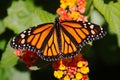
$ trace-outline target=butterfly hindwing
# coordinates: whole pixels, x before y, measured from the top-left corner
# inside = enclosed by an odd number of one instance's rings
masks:
[[[74,42],[75,41],[70,40],[73,39],[69,37],[71,36],[69,36],[63,31],[61,31],[61,37],[62,51],[63,57],[65,57],[66,58],[71,56],[72,58],[73,54],[75,55],[74,51],[75,52],[78,50]]]
[[[59,59],[60,57],[59,53],[60,54],[58,43],[57,40],[56,30],[55,29],[51,31],[53,31],[53,32],[47,41],[45,45],[45,49],[44,47],[42,54],[40,54],[40,57],[45,60],[50,61],[54,61]]]

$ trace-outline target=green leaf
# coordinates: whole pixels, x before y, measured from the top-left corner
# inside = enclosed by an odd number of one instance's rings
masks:
[[[0,68],[0,80],[30,80],[30,74],[27,72],[21,72],[16,70],[15,68],[11,67],[9,68]]]
[[[87,4],[85,8],[86,8],[85,15],[87,15],[88,18],[90,16],[88,15],[92,12],[90,12],[92,8],[92,4],[93,0],[86,0]]]
[[[50,13],[49,13],[41,8],[36,7],[34,12],[37,16],[38,14],[38,16],[41,21],[41,23],[45,23],[52,22],[54,21],[56,16]]]
[[[103,16],[104,16],[110,27],[109,28],[110,33],[113,33],[117,35],[118,40],[118,44],[120,47],[120,2],[119,4],[120,1],[115,3],[113,2],[108,3],[110,4],[105,4],[103,0],[92,0],[94,1],[94,5],[96,9],[97,8]]]
[[[98,11],[94,9],[94,10],[91,11],[91,14],[90,21],[94,23],[99,25],[103,25],[105,21],[103,17]]]
[[[1,34],[5,31],[5,27],[2,20],[0,20],[0,34]]]
[[[10,46],[9,42],[5,51],[2,55],[2,57],[0,63],[0,68],[5,68],[13,66],[17,63],[18,59],[18,57],[16,57],[13,53],[14,51]]]
[[[117,1],[120,3],[120,0]]]
[[[55,16],[45,11],[40,8],[35,7],[32,1],[24,1],[21,0],[17,1],[13,1],[12,5],[11,5],[9,9],[8,7],[8,15],[4,20],[4,22],[5,26],[6,26],[10,29],[14,31],[15,33],[19,33],[27,28],[38,25],[39,24],[44,23],[49,21],[49,22],[54,19]]]
[[[3,50],[5,48],[6,40],[2,39],[1,41],[0,39],[0,49]]]

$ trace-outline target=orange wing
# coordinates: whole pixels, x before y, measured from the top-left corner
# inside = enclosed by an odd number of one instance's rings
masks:
[[[95,24],[86,22],[78,21],[80,22],[72,21],[64,21],[60,23],[58,19],[56,19],[54,23],[49,23],[38,25],[37,27],[33,27],[26,30],[19,34],[18,36],[14,37],[10,44],[12,45],[10,46],[16,49],[22,49],[32,51],[36,53],[43,59],[49,61],[53,61],[57,60],[62,57],[66,58],[68,57],[72,57],[76,55],[81,49],[84,46],[90,41],[91,41],[102,38],[106,34],[103,29],[99,26]]]
[[[62,49],[63,57],[72,57],[76,55],[80,51],[82,47],[86,45],[88,42],[101,38],[105,35],[103,31],[103,28],[100,28],[99,26],[92,23],[84,22],[78,21],[80,22],[72,21],[65,21],[61,23],[61,35]]]
[[[49,60],[49,57],[51,60],[51,57],[57,56],[59,53],[58,45],[56,37],[56,32],[54,28],[53,23],[48,23],[46,24],[38,25],[37,27],[33,27],[26,30],[19,34],[18,36],[14,37],[12,41],[11,42],[11,46],[16,49],[22,49],[32,51],[38,54],[42,59]]]
[[[59,53],[60,54],[58,43],[57,40],[56,30],[54,29],[52,34],[48,41],[47,42],[46,46],[45,47],[42,54],[43,54],[42,59],[44,59],[48,61],[54,61],[59,59],[60,57]]]

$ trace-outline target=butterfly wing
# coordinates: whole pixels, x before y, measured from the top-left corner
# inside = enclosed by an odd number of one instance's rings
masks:
[[[59,59],[60,57],[59,44],[58,46],[57,35],[55,27],[53,31],[53,32],[49,38],[49,39],[45,45],[45,47],[43,51],[42,55],[40,55],[41,58],[48,61],[55,61]]]
[[[88,42],[96,40],[102,38],[104,35],[105,37],[106,32],[104,32],[103,28],[102,28],[99,26],[95,24],[86,22],[78,21],[80,22],[72,21],[65,21],[61,23],[61,30],[62,28],[61,32],[61,36],[62,48],[63,57],[72,57],[76,55],[81,49],[81,48],[87,44],[88,44]]]
[[[55,31],[53,23],[49,23],[45,24],[39,25],[35,27],[32,27],[22,32],[18,35],[13,38],[11,42],[11,46],[16,49],[28,50],[36,53],[43,59],[45,60],[49,60],[49,61],[59,54],[58,44],[57,42],[56,35],[56,31]]]
[[[43,59],[49,61],[53,61],[57,60],[62,57],[72,57],[76,55],[81,49],[81,48],[89,42],[103,37],[105,34],[103,28],[99,27],[99,26],[92,23],[84,22],[69,21],[65,21],[60,23],[59,21],[55,21],[55,23],[48,23],[40,25],[39,25],[35,27],[30,28],[24,31],[12,39],[11,44],[12,47],[16,49],[21,49],[31,51],[36,53]],[[58,27],[59,24],[60,30],[58,33],[55,28],[56,27]],[[59,34],[60,33],[59,39],[57,35],[58,34]],[[53,24],[57,24],[56,26]]]

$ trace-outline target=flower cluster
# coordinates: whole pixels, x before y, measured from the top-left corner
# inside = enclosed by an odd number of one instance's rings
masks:
[[[36,61],[38,57],[39,56],[35,53],[27,50],[15,50],[14,54],[19,57],[20,60],[22,61],[29,67],[33,66],[33,65]]]
[[[62,59],[58,61],[54,62],[53,63],[52,65],[55,71],[54,72],[54,76],[60,80],[88,80],[88,76],[87,75],[89,71],[88,62],[84,59],[83,59],[82,55],[79,54],[79,55],[73,58]],[[84,0],[60,0],[60,8],[58,8],[56,12],[60,15],[60,18],[59,19],[61,22],[67,20],[83,21],[87,21],[87,17],[82,15],[86,12],[85,11],[86,1]]]
[[[78,20],[82,21],[86,21],[87,19],[88,18],[82,15],[82,13],[83,15],[85,11],[86,1],[84,0],[60,0],[60,8],[58,8],[56,12],[60,15],[60,21],[69,20],[73,20],[80,21]]]
[[[76,57],[72,59],[73,58],[64,59],[58,60],[60,61],[53,62],[53,64],[52,65],[55,71],[54,72],[54,76],[60,80],[88,80],[88,76],[87,75],[89,71],[88,62],[84,59],[83,59],[81,55],[80,55],[76,56]]]

